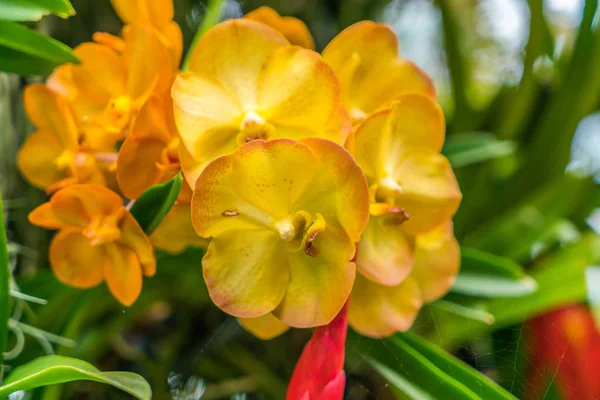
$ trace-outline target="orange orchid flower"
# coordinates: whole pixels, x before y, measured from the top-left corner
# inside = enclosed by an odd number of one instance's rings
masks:
[[[225,21],[215,26],[200,39],[193,51],[188,72],[179,74],[174,83],[172,92],[175,109],[175,119],[183,145],[181,152],[182,167],[187,180],[194,188],[196,179],[209,162],[222,155],[230,153],[242,144],[255,139],[269,140],[279,138],[301,139],[307,137],[319,137],[329,139],[339,144],[344,143],[351,129],[349,120],[339,101],[339,89],[335,75],[316,52],[291,45],[280,33],[263,24],[245,19]]]
[[[140,25],[155,29],[162,42],[168,49],[171,57],[173,70],[178,70],[182,54],[183,40],[181,30],[178,24],[173,20],[174,16],[173,0],[111,0],[112,5],[120,19],[126,24],[131,25]]]
[[[29,182],[49,193],[75,183],[90,183],[105,184],[106,180],[103,172],[108,166],[96,156],[103,151],[111,151],[111,147],[114,143],[104,143],[99,132],[89,129],[84,132],[77,120],[70,106],[66,100],[42,84],[32,84],[25,89],[24,98],[25,106],[28,116],[38,131],[28,137],[18,154],[17,160],[20,171]]]
[[[323,51],[323,59],[334,71],[340,83],[342,102],[349,112],[354,125],[360,123],[377,110],[387,107],[402,93],[417,92],[435,96],[435,89],[430,78],[413,63],[403,58],[398,56],[398,41],[396,36],[389,26],[371,21],[361,21],[347,28],[334,38]]]
[[[329,323],[340,310],[350,294],[355,276],[354,254],[355,246],[368,219],[368,193],[364,176],[355,162],[343,148],[328,140],[309,138],[297,142],[287,139],[269,141],[255,140],[226,155],[211,162],[201,175],[192,198],[192,221],[198,234],[206,238],[212,238],[202,262],[204,276],[212,301],[227,313],[242,318],[256,318],[271,313],[284,324],[296,327],[310,327]]]
[[[292,17],[282,17],[272,8],[266,6],[262,6],[244,15],[244,18],[265,24],[273,28],[283,34],[292,45],[297,45],[311,50],[315,49],[314,41],[306,25],[299,19]]]
[[[131,305],[139,296],[142,286],[142,275],[150,277],[154,275],[156,267],[154,252],[150,241],[134,218],[123,206],[121,198],[115,193],[103,186],[89,184],[87,185],[73,185],[59,191],[46,203],[41,205],[30,213],[29,219],[32,224],[59,231],[52,241],[50,249],[50,262],[53,270],[58,279],[68,285],[83,289],[93,287],[105,280],[114,297],[125,306]]]

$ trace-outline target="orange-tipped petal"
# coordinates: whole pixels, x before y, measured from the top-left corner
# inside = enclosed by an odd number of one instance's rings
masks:
[[[382,218],[372,216],[362,236],[358,247],[356,261],[357,269],[364,275],[374,281],[386,286],[392,286],[397,285],[405,279],[410,273],[413,267],[414,255],[414,241],[394,225],[386,226]]]
[[[269,313],[262,316],[254,318],[239,318],[238,320],[241,326],[258,338],[262,340],[270,340],[285,333],[290,328],[270,313]]]
[[[121,236],[118,242],[133,251],[134,251],[139,260],[142,270],[144,276],[152,277],[156,271],[156,262],[154,250],[150,240],[146,235],[134,217],[130,213],[126,213],[121,223]]]
[[[460,266],[460,249],[458,244],[452,233],[452,224],[448,222],[429,232],[417,236],[416,245],[415,261],[412,274],[420,287],[425,302],[430,302],[446,294],[454,282]]]
[[[406,331],[411,327],[422,305],[422,295],[416,280],[409,276],[400,284],[392,287],[380,285],[358,274],[355,283],[350,301],[349,322],[353,329],[364,335],[376,338],[386,337],[398,331]]]
[[[50,249],[50,262],[54,273],[58,279],[68,285],[83,289],[95,286],[102,282],[104,275],[104,269],[107,261],[105,252],[102,246],[93,246],[87,238],[78,232],[70,230],[63,230],[56,234],[52,241]]]
[[[80,92],[92,101],[101,104],[106,103],[112,98],[117,98],[126,94],[127,86],[127,73],[123,58],[112,49],[107,46],[95,43],[84,43],[75,48],[75,53],[82,63],[78,65],[73,65],[72,70],[72,74],[73,80]]]
[[[286,291],[290,277],[285,248],[280,245],[280,241],[275,232],[257,229],[232,231],[221,234],[213,238],[202,261],[204,277],[211,298],[215,304],[226,312],[237,317],[250,318],[258,317],[270,312],[280,303]]]
[[[196,247],[207,248],[209,241],[198,235],[195,231],[191,221],[191,208],[189,203],[187,204],[175,204],[150,236],[152,244],[157,248],[173,254],[179,254],[189,247]]]
[[[413,63],[398,56],[398,42],[394,33],[387,25],[368,21],[362,21],[347,28],[331,41],[323,52],[323,58],[333,69],[340,80],[343,102],[353,115],[357,116],[354,122],[359,122],[365,117],[388,104],[401,94],[411,92],[421,92],[435,97],[435,90],[431,80],[417,67]]]
[[[24,103],[28,115],[38,131],[45,131],[52,134],[58,141],[63,149],[68,149],[73,150],[77,148],[79,130],[76,124],[75,118],[66,100],[54,92],[46,86],[41,84],[28,85],[24,92]]]
[[[244,18],[256,21],[267,25],[282,33],[292,45],[297,45],[309,49],[314,50],[315,46],[313,39],[306,25],[299,19],[292,17],[281,17],[273,8],[262,6],[246,14]]]
[[[107,258],[104,270],[105,278],[110,291],[117,300],[122,304],[126,306],[131,306],[140,295],[142,287],[142,271],[138,257],[134,251],[122,245],[113,243],[103,245]]]
[[[458,207],[462,196],[451,167],[448,161],[444,156],[425,149],[416,148],[412,150],[407,150],[398,162],[395,173],[395,179],[402,189],[401,193],[396,199],[396,204],[404,208],[410,218],[402,224],[402,228],[413,234],[426,232],[434,228],[452,217]]]
[[[237,104],[251,106],[257,104],[257,91],[262,70],[269,57],[279,48],[290,44],[287,40],[277,31],[263,24],[244,19],[237,19],[227,21],[217,25],[207,32],[198,42],[193,52],[189,67],[190,71],[211,80],[216,84],[221,85]],[[220,43],[216,47],[214,43]]]

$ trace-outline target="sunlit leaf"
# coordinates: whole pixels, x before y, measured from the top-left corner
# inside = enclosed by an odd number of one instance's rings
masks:
[[[20,24],[8,21],[0,20],[0,71],[17,73],[26,75],[35,74],[45,75],[50,73],[56,67],[65,63],[78,63],[79,61],[70,48],[54,39],[45,36]]]
[[[464,248],[461,251],[461,269],[455,283],[452,288],[452,292],[465,294],[474,296],[493,297],[516,297],[526,295],[535,291],[537,287],[536,283],[531,277],[527,276],[521,267],[510,260],[488,253],[474,249]]]
[[[489,160],[506,156],[514,153],[516,146],[514,142],[510,141],[503,141],[496,139],[493,134],[482,132],[470,133],[451,136],[447,138],[442,152],[449,160],[454,168],[457,168],[478,163]]]
[[[60,356],[45,356],[37,359],[14,370],[0,387],[0,398],[5,398],[13,392],[21,390],[28,390],[40,387],[57,384],[80,380],[94,381],[110,385],[126,392],[140,400],[151,400],[152,394],[150,386],[141,376],[128,372],[102,372],[87,362],[72,358]]]
[[[153,186],[145,191],[134,203],[130,211],[145,232],[150,235],[159,224],[171,208],[177,199],[183,182],[181,174],[177,174],[174,178],[167,182]]]
[[[458,315],[465,318],[477,321],[490,325],[494,323],[495,317],[486,310],[470,306],[447,300],[439,300],[431,304],[431,306],[440,310],[453,314]]]
[[[19,21],[36,21],[49,14],[55,14],[63,18],[66,18],[75,14],[75,10],[68,0],[0,0],[0,19],[4,20]]]

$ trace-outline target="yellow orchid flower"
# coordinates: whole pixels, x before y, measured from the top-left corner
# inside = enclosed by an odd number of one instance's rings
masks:
[[[17,160],[20,171],[29,182],[35,186],[51,193],[63,187],[77,183],[92,183],[105,184],[105,178],[102,171],[107,167],[102,161],[97,159],[97,152],[108,151],[113,143],[103,144],[98,141],[96,136],[90,129],[84,133],[67,101],[42,84],[33,84],[26,88],[24,94],[24,100],[26,111],[37,131],[28,137],[18,154]]]
[[[349,323],[356,331],[364,335],[376,338],[385,337],[399,331],[406,331],[411,327],[422,305],[443,296],[449,289],[454,281],[460,265],[460,249],[452,233],[452,223],[448,222],[431,231],[416,237],[414,262],[410,274],[397,285],[387,286],[373,281],[359,273],[357,276],[350,300],[349,315]]]
[[[116,140],[122,139],[127,133],[128,128],[142,106],[153,92],[167,93],[175,73],[169,63],[148,62],[149,55],[158,59],[168,58],[167,50],[153,29],[137,25],[133,25],[124,30],[124,39],[106,34],[94,36],[102,43],[83,43],[74,49],[82,64],[61,66],[48,81],[52,89],[66,96],[74,106],[78,117],[84,124],[101,128]]]
[[[370,21],[361,21],[347,28],[334,38],[323,51],[323,59],[334,71],[340,83],[342,102],[348,110],[354,125],[363,121],[370,115],[376,111],[387,106],[401,94],[411,92],[421,92],[435,97],[435,89],[432,82],[428,76],[410,61],[398,56],[398,41],[393,31],[387,25]]]
[[[180,140],[173,118],[172,102],[168,96],[153,95],[141,108],[129,134],[120,148],[117,163],[117,177],[121,190],[125,196],[131,199],[136,199],[147,189],[153,185],[167,181],[176,175],[181,169],[179,159],[179,148]]]
[[[135,219],[123,206],[121,197],[104,186],[91,185],[73,185],[59,191],[46,203],[41,205],[30,213],[29,219],[32,224],[46,228],[60,230],[53,239],[50,248],[50,263],[57,278],[68,285],[80,288],[90,288],[99,284],[105,280],[113,296],[124,305],[129,306],[138,298],[142,287],[142,276],[153,276],[156,268],[154,252],[149,240]]]
[[[265,24],[273,28],[283,34],[292,45],[297,45],[312,50],[316,48],[312,37],[306,25],[300,19],[288,16],[284,17],[280,16],[274,9],[266,6],[262,6],[244,15],[244,18]]]
[[[188,181],[192,187],[200,173],[209,162],[222,155],[230,153],[242,144],[255,139],[270,140],[276,138],[300,139],[306,137],[322,137],[340,144],[344,143],[351,129],[349,120],[339,101],[339,91],[337,81],[332,71],[316,52],[291,45],[279,32],[265,25],[245,19],[225,21],[215,26],[200,39],[192,54],[189,71],[178,75],[172,89],[175,112],[175,119],[183,145],[181,152],[182,167]]]
[[[240,325],[246,330],[261,340],[270,340],[284,333],[289,330],[289,326],[285,324],[275,317],[271,312],[262,316],[254,318],[238,318]]]
[[[405,94],[400,96],[391,108],[375,113],[362,123],[350,137],[347,145],[366,175],[369,185],[371,204],[370,208],[371,218],[360,242],[356,260],[358,270],[370,279],[389,286],[400,284],[409,273],[414,257],[414,236],[427,232],[451,219],[461,201],[461,194],[449,162],[439,153],[444,140],[444,118],[441,110],[433,98],[422,94]]]
[[[212,238],[202,264],[204,276],[212,301],[227,313],[243,318],[255,318],[271,313],[284,324],[295,327],[312,327],[330,322],[340,310],[350,294],[355,276],[355,245],[368,220],[368,191],[363,173],[349,154],[340,146],[330,141],[317,138],[305,138],[298,142],[287,139],[269,141],[255,140],[210,163],[198,179],[192,199],[192,221],[197,233],[204,238]]]
[[[181,30],[178,24],[173,20],[174,16],[174,9],[172,0],[111,0],[112,5],[120,19],[126,24],[139,25],[155,29],[164,45],[168,48],[172,62],[173,69],[177,70],[181,60],[183,41]]]
[[[203,238],[196,233],[192,224],[191,217],[191,207],[189,203],[177,202],[170,210],[150,236],[150,239],[154,247],[172,254],[179,254],[189,247],[207,248],[209,240]]]

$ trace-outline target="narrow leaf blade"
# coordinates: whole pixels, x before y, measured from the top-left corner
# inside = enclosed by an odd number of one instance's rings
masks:
[[[177,199],[183,182],[181,172],[171,180],[162,184],[156,185],[146,190],[134,203],[130,211],[136,219],[146,234],[150,235],[169,211]]]
[[[14,21],[37,21],[49,14],[55,14],[63,18],[66,18],[75,14],[75,10],[68,0],[0,0],[0,19]]]

